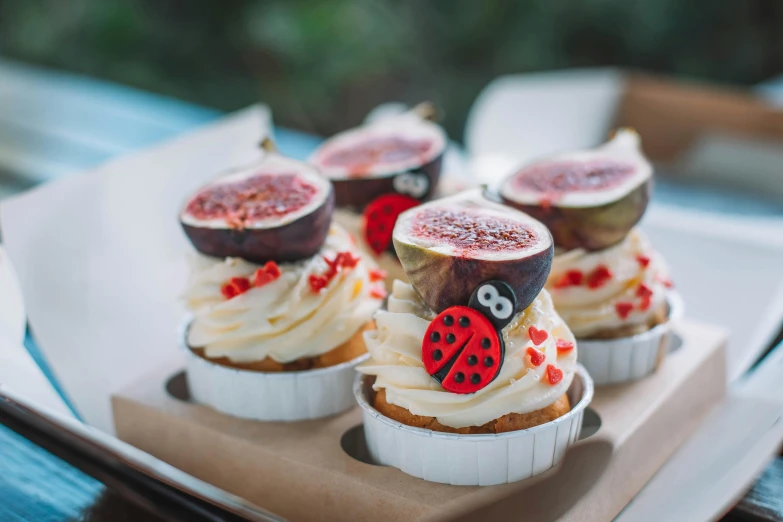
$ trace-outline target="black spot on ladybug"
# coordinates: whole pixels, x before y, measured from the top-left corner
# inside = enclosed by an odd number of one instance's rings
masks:
[[[434,360],[438,361],[439,360],[442,358],[442,351],[437,349],[435,349],[432,355]]]
[[[467,360],[468,365],[473,366],[477,364],[478,360],[478,358],[474,355],[470,355]]]
[[[494,361],[492,357],[491,356],[487,356],[484,360],[484,364],[486,367],[490,367],[493,365]]]
[[[454,324],[454,320],[453,316],[449,315],[446,315],[443,320],[445,326],[449,327],[453,325]]]
[[[451,344],[453,344],[456,340],[456,338],[454,334],[450,333],[446,335],[446,343]]]
[[[470,379],[472,384],[479,384],[481,381],[481,376],[477,373],[473,373],[475,374],[472,374]]]
[[[464,381],[465,377],[463,373],[462,372],[458,372],[455,376],[454,378],[455,382],[460,383],[461,383]]]
[[[432,342],[439,342],[441,337],[440,333],[438,332],[432,332],[430,338]]]
[[[459,325],[464,328],[467,328],[470,324],[470,319],[467,317],[465,316],[461,316],[459,320]]]
[[[377,230],[380,232],[384,232],[386,229],[385,225],[382,223],[381,223],[377,225]]]
[[[392,207],[388,205],[387,205],[383,207],[383,212],[387,215],[391,215],[393,211]]]
[[[487,349],[489,349],[491,346],[491,340],[488,338],[486,337],[482,339],[481,344],[482,348]]]

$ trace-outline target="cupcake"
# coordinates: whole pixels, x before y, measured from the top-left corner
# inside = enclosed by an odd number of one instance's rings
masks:
[[[225,413],[260,420],[293,420],[318,418],[351,408],[353,368],[367,356],[361,333],[372,324],[372,316],[385,298],[382,277],[373,262],[362,255],[349,234],[332,220],[334,197],[332,185],[311,166],[269,151],[260,162],[217,178],[191,196],[180,214],[181,225],[198,253],[192,254],[189,283],[184,296],[190,315],[183,343],[188,360],[188,382],[193,399]]]
[[[576,340],[555,310],[549,293],[543,288],[553,259],[552,237],[544,225],[527,215],[487,200],[478,189],[416,207],[401,214],[394,230],[394,245],[411,284],[395,281],[386,309],[375,313],[376,327],[363,335],[371,358],[360,365],[355,392],[364,414],[365,435],[371,457],[382,464],[395,466],[412,475],[432,481],[468,485],[496,484],[524,479],[553,467],[579,435],[582,413],[592,394],[590,377],[578,366]]]
[[[361,248],[370,253],[390,274],[404,277],[392,247],[392,233],[397,216],[402,212],[432,198],[440,179],[444,155],[448,142],[446,135],[442,128],[431,121],[435,114],[434,107],[427,102],[406,113],[383,117],[356,128],[338,134],[325,142],[312,154],[310,159],[334,184],[337,209],[336,220],[358,238]]]
[[[678,310],[679,302],[671,290],[672,286],[667,266],[636,225],[644,213],[651,193],[652,167],[641,152],[638,135],[633,131],[622,129],[605,145],[593,150],[565,153],[527,165],[505,180],[501,189],[502,198],[508,204],[537,217],[551,229],[556,247],[556,254],[546,286],[558,311],[579,341],[579,357],[598,384],[618,383],[640,378],[653,372],[665,355],[671,318]]]

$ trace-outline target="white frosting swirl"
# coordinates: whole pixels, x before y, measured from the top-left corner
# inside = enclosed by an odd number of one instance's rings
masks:
[[[551,294],[557,310],[577,337],[586,337],[599,331],[651,323],[656,312],[666,300],[666,286],[669,282],[668,268],[660,255],[652,249],[644,235],[636,227],[617,245],[598,251],[590,252],[580,249],[559,253],[555,256],[546,287]],[[593,289],[587,284],[589,277],[600,267],[606,267],[612,275],[600,285]],[[561,283],[569,271],[580,272],[583,278],[580,285],[565,285]],[[640,289],[642,283],[651,293],[647,307]],[[624,318],[623,314],[630,304],[630,308]]]
[[[189,284],[184,297],[194,317],[189,330],[188,345],[203,348],[207,357],[226,357],[235,362],[253,362],[269,357],[280,363],[287,363],[301,358],[321,355],[346,342],[370,319],[382,302],[382,296],[376,292],[383,288],[383,282],[372,282],[369,271],[376,267],[364,256],[353,269],[341,269],[320,293],[314,293],[309,283],[309,276],[325,274],[329,267],[323,257],[333,260],[338,252],[349,252],[358,257],[359,252],[347,232],[333,224],[321,251],[312,258],[294,263],[280,263],[280,278],[260,287],[252,287],[244,293],[229,299],[222,295],[220,287],[233,277],[248,277],[251,281],[259,266],[237,258],[217,259],[194,253]]]
[[[387,402],[405,408],[415,415],[435,417],[441,424],[455,428],[479,426],[510,413],[526,413],[541,409],[553,403],[566,392],[572,380],[576,367],[576,347],[559,355],[556,346],[557,338],[573,343],[575,338],[555,311],[549,295],[544,289],[527,309],[519,313],[503,331],[506,350],[503,365],[497,378],[484,388],[473,394],[456,394],[444,390],[438,382],[427,373],[421,359],[422,341],[428,326],[435,314],[426,307],[410,285],[395,280],[387,311],[382,309],[375,316],[377,330],[365,332],[365,339],[371,358],[357,369],[363,373],[376,376],[375,389],[385,389]],[[547,331],[547,340],[535,347],[527,334],[529,325]],[[534,347],[545,354],[545,360],[537,366],[533,366],[527,353],[528,347]],[[551,365],[563,372],[562,379],[554,385],[548,384],[547,365]]]

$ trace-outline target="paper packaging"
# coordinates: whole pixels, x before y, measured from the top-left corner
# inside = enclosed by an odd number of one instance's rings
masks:
[[[376,520],[379,508],[383,510],[383,520],[415,520],[478,509],[514,495],[531,484],[528,480],[499,486],[453,486],[421,480],[392,467],[371,465],[349,456],[342,447],[366,460],[359,409],[323,420],[288,423],[260,423],[230,417],[181,398],[187,397],[182,377],[170,379],[181,372],[182,366],[174,365],[157,371],[112,399],[118,437],[179,468],[291,520]],[[585,477],[598,483],[577,502],[568,518],[577,520],[577,513],[591,513],[591,520],[611,520],[697,425],[710,408],[721,400],[725,391],[724,334],[717,328],[685,321],[675,330],[682,342],[655,374],[634,384],[616,386],[596,396],[584,414],[583,443],[598,443],[611,448],[606,472],[600,477]],[[543,497],[539,505],[544,509],[555,509],[556,502]],[[516,505],[517,514],[527,509]]]

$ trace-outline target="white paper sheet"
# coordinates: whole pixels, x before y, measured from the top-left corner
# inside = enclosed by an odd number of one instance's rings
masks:
[[[109,394],[177,355],[177,333],[182,314],[179,298],[185,279],[185,252],[190,248],[176,218],[186,194],[225,169],[247,164],[261,156],[257,144],[271,129],[269,110],[254,106],[215,124],[153,149],[115,160],[92,172],[50,183],[1,204],[0,214],[7,251],[17,271],[34,334],[63,387],[87,422],[106,431],[112,431]]]
[[[62,415],[71,416],[71,413],[23,345],[26,327],[26,320],[22,296],[14,270],[2,246],[0,246],[0,389],[9,390],[23,397],[37,407]]]

